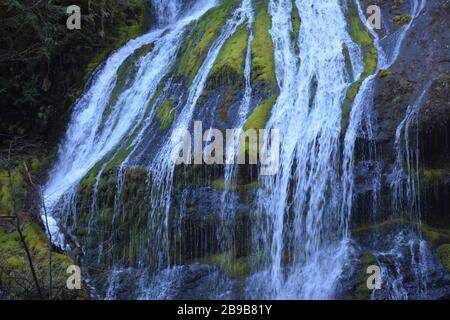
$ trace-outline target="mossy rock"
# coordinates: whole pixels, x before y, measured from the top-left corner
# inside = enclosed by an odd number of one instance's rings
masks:
[[[444,244],[446,245],[441,245],[437,250],[438,255],[443,265],[449,274],[450,272],[450,244]]]
[[[412,16],[409,14],[400,14],[402,15],[398,15],[393,18],[393,21],[395,25],[400,26],[410,23],[412,19]]]
[[[400,10],[404,3],[404,0],[393,0],[392,3],[392,9],[395,10]]]
[[[252,77],[252,84],[255,85],[259,82],[263,82],[266,92],[276,92],[278,89],[275,70],[274,49],[273,41],[269,31],[272,27],[272,20],[270,15],[268,12],[268,2],[262,1],[256,1],[254,5],[255,6],[256,16],[254,24],[254,39],[252,43],[252,67],[251,71]]]
[[[380,79],[388,77],[392,77],[393,75],[393,74],[392,70],[388,69],[383,69],[378,72],[377,77]]]
[[[225,94],[225,96],[223,100],[223,102],[219,110],[219,115],[220,117],[223,121],[227,121],[228,119],[228,113],[229,109],[233,103],[235,99],[233,90],[228,90]]]
[[[359,79],[350,86],[346,95],[343,106],[343,112],[341,130],[341,137],[344,137],[348,125],[349,117],[354,100],[359,91],[364,80],[371,75],[374,74],[377,69],[378,61],[378,53],[375,47],[373,39],[359,17],[355,3],[352,0],[349,4],[348,16],[349,32],[351,39],[362,48],[364,57],[364,69]]]
[[[211,188],[218,190],[232,190],[244,191],[256,189],[258,186],[258,182],[254,182],[242,185],[238,184],[229,185],[225,185],[224,180],[223,178],[219,178],[211,182]]]
[[[274,95],[269,98],[265,100],[257,107],[249,117],[246,122],[244,126],[244,130],[257,129],[264,129],[269,118],[277,97]]]
[[[193,29],[187,38],[180,50],[177,59],[178,62],[174,68],[175,78],[177,80],[186,80],[186,85],[190,86],[197,73],[204,61],[211,46],[220,33],[222,28],[231,12],[232,8],[237,4],[237,0],[224,0],[220,6],[210,9],[206,14],[202,16],[198,22],[192,25]]]
[[[374,45],[374,41],[370,34],[362,23],[355,9],[351,9],[349,15],[350,13],[349,22],[349,32],[351,37],[354,42],[362,47],[364,54],[364,59],[365,67],[362,76],[362,80],[369,76],[373,74],[376,70],[378,62],[378,54],[376,49]]]
[[[291,17],[293,29],[293,33],[296,35],[298,35],[300,31],[301,25],[301,18],[299,15],[298,9],[296,5],[295,0],[293,0],[292,3]]]
[[[198,262],[211,265],[215,265],[219,267],[221,271],[233,278],[239,278],[244,277],[248,275],[250,270],[247,259],[248,258],[244,257],[236,258],[228,253],[224,253],[220,254],[212,255],[198,261]]]
[[[174,107],[177,103],[177,99],[168,99],[159,106],[156,111],[156,116],[160,123],[160,129],[164,131],[168,129],[168,128],[173,122],[175,115],[175,111]]]
[[[245,26],[241,26],[225,43],[221,50],[211,71],[207,83],[207,88],[210,89],[220,88],[225,86],[232,87],[242,87],[244,80],[244,75],[245,59],[248,45],[249,31]]]

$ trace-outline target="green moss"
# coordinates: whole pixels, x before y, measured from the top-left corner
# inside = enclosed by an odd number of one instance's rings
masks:
[[[187,79],[187,85],[190,86],[205,58],[212,44],[219,34],[223,26],[233,7],[238,2],[235,0],[224,0],[221,5],[208,11],[193,27],[193,31],[181,48],[180,53],[177,59],[178,62],[175,68],[176,79]]]
[[[252,76],[252,82],[254,85],[262,81],[265,85],[267,90],[272,89],[273,92],[277,90],[277,84],[275,70],[274,51],[274,47],[271,35],[270,35],[269,31],[272,27],[272,20],[267,10],[267,3],[260,1],[255,3],[256,15],[254,29],[254,39],[252,43],[252,68],[251,72]]]
[[[424,179],[423,183],[426,185],[432,185],[434,186],[441,185],[446,178],[450,176],[450,168],[429,168],[423,167],[422,169],[423,179]]]
[[[450,229],[429,227],[431,226],[421,223],[416,223],[407,221],[403,219],[391,219],[375,224],[368,224],[356,227],[352,230],[352,234],[357,237],[363,237],[366,235],[375,231],[382,234],[386,234],[398,228],[406,225],[414,227],[429,243],[433,248],[437,248],[438,246],[443,244],[450,243]]]
[[[230,190],[245,191],[254,189],[258,187],[258,183],[256,182],[251,183],[243,185],[225,185],[223,177],[215,180],[211,183],[211,188],[218,190]]]
[[[341,135],[344,135],[347,129],[348,124],[353,103],[355,98],[358,93],[363,81],[360,78],[359,80],[355,81],[349,88],[346,94],[346,97],[344,101],[342,109],[341,128]]]
[[[437,250],[438,255],[442,263],[446,269],[449,274],[450,272],[450,244],[444,244],[446,245],[441,245]]]
[[[169,99],[164,102],[157,108],[156,113],[157,118],[159,121],[161,130],[165,131],[171,125],[173,121],[175,116],[175,112],[174,105],[176,105],[177,101],[176,99]]]
[[[208,81],[207,88],[214,88],[226,86],[239,87],[242,85],[244,78],[245,57],[247,49],[249,33],[248,29],[245,27],[240,27],[225,43],[221,50],[211,71]]]
[[[293,27],[293,31],[295,35],[298,35],[300,31],[301,23],[301,18],[300,18],[298,10],[294,0],[292,1],[292,5],[291,18]]]
[[[37,294],[34,282],[31,275],[28,262],[17,231],[13,231],[0,227],[0,282],[4,291],[13,299],[18,299],[37,298]],[[28,221],[24,224],[23,233],[27,245],[29,249],[36,273],[42,290],[46,297],[48,293],[48,283],[49,241],[42,230],[37,224]],[[66,271],[68,267],[75,264],[72,259],[64,255],[52,252],[52,261],[53,297],[57,299],[66,299],[89,298],[88,293],[86,288],[80,291],[76,290],[72,292],[67,289],[66,285],[67,275]]]
[[[359,237],[375,231],[380,233],[385,234],[398,227],[399,226],[403,225],[405,222],[401,219],[394,219],[390,220],[387,220],[380,223],[374,224],[368,224],[362,225],[357,227],[352,230],[352,234]]]
[[[249,117],[246,122],[244,126],[244,130],[255,129],[264,129],[267,121],[269,118],[272,108],[276,101],[276,96],[274,95],[264,101],[257,107]]]
[[[44,169],[44,164],[43,164],[41,159],[35,158],[34,157],[31,161],[31,167],[30,165],[31,174],[34,175],[38,175],[42,173]]]
[[[353,41],[362,47],[364,54],[364,59],[365,67],[362,76],[362,80],[373,74],[376,70],[378,62],[378,54],[376,48],[375,48],[373,39],[366,28],[361,21],[355,7],[353,1],[349,7],[349,32],[351,37]]]
[[[362,75],[360,76],[364,79],[371,75],[376,71],[378,60],[378,54],[376,49],[374,46],[373,41],[366,29],[361,29],[363,28],[360,20],[356,17],[352,17],[350,27],[351,25],[351,34],[353,41],[361,45],[364,51],[364,61],[365,67]]]
[[[359,79],[349,87],[343,106],[343,112],[341,130],[341,137],[344,137],[348,125],[349,117],[354,100],[360,88],[363,81],[377,70],[378,60],[378,53],[374,45],[374,42],[371,36],[361,21],[358,14],[357,9],[354,3],[350,1],[349,6],[349,32],[352,40],[362,48],[364,56],[364,70]]]
[[[393,73],[390,69],[383,69],[378,72],[377,77],[381,79],[383,78],[390,77],[394,74]]]
[[[435,248],[442,244],[450,243],[450,230],[448,229],[436,228],[423,224],[419,224],[421,225],[418,225],[420,231],[424,237],[431,245],[431,246]]]
[[[351,61],[349,50],[348,46],[345,44],[343,44],[342,53],[344,57],[346,67],[348,75],[352,78],[354,77],[353,71],[353,67]]]
[[[221,271],[226,273],[230,276],[234,278],[239,278],[248,275],[249,271],[249,267],[247,262],[247,258],[243,257],[239,258],[234,258],[228,253],[224,253],[222,254],[212,255],[204,259],[202,259],[198,262],[212,265],[216,265],[220,267]]]
[[[410,23],[412,19],[412,16],[408,14],[402,14],[394,17],[393,20],[394,24],[398,26],[404,25]]]
[[[6,171],[0,171],[0,215],[9,215],[9,216],[14,214],[13,207],[13,197],[11,188],[10,188],[8,172]],[[24,181],[23,176],[19,169],[16,168],[11,171],[12,183],[14,191],[16,203],[16,209],[19,213],[23,208],[23,204],[25,200],[26,196],[26,186]]]
[[[223,121],[227,121],[228,117],[228,111],[230,107],[233,103],[234,102],[234,98],[233,91],[229,90],[225,95],[225,98],[222,105],[219,110],[219,114],[221,118]]]

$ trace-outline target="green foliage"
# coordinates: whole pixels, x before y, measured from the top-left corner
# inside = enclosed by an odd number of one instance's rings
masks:
[[[0,85],[2,93],[0,108],[2,115],[0,122],[1,133],[12,136],[19,135],[25,138],[43,138],[51,142],[57,141],[61,131],[65,126],[70,113],[70,108],[80,93],[88,77],[97,66],[104,61],[111,52],[146,29],[148,4],[147,0],[129,0],[94,1],[74,0],[70,4],[81,6],[82,20],[81,30],[67,30],[66,25],[67,16],[66,11],[68,3],[62,0],[44,1],[25,0],[21,1],[8,1],[0,11],[2,26],[0,33],[2,41],[2,54],[0,58]]]

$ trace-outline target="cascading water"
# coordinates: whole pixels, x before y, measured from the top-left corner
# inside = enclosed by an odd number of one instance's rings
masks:
[[[237,1],[206,53],[194,77],[173,108],[173,121],[161,136],[152,154],[147,156],[145,145],[152,144],[157,114],[155,98],[170,96],[172,81],[170,73],[187,33],[192,31],[192,23],[221,2],[210,0],[197,1],[189,11],[185,2],[152,0],[157,28],[130,42],[113,54],[95,73],[82,97],[78,100],[44,193],[47,208],[52,214],[50,222],[53,239],[62,246],[63,240],[56,221],[62,221],[75,228],[78,222],[76,204],[80,183],[90,172],[94,172],[87,227],[91,267],[99,266],[106,255],[109,268],[103,298],[173,299],[183,297],[184,284],[200,274],[203,281],[196,298],[223,298],[236,297],[259,298],[331,299],[340,297],[341,279],[358,252],[350,235],[350,221],[355,194],[356,143],[359,136],[374,142],[372,113],[376,76],[364,74],[363,51],[349,36],[345,6],[341,0],[318,1],[308,0],[268,0],[272,26],[270,32],[275,48],[275,70],[279,88],[278,96],[265,128],[278,130],[281,140],[279,171],[275,176],[259,176],[252,216],[252,274],[239,283],[241,293],[235,294],[232,280],[207,263],[180,264],[171,253],[181,249],[173,238],[173,225],[179,226],[186,213],[187,193],[182,192],[180,203],[174,204],[176,169],[174,152],[184,139],[177,132],[191,130],[200,98],[207,90],[207,81],[222,48],[239,28],[247,28],[249,34],[245,53],[242,98],[232,124],[235,129],[243,129],[258,91],[252,80],[252,43],[256,34],[254,4],[251,0]],[[373,294],[372,299],[411,298],[427,295],[428,275],[437,272],[428,245],[412,230],[404,229],[392,236],[393,247],[378,247],[372,252],[381,268],[383,281],[390,282],[389,288]],[[128,170],[134,166],[145,166],[148,208],[143,219],[146,230],[132,235],[134,253],[138,257],[136,263],[124,263],[113,254],[113,247],[121,240],[120,227],[127,213],[123,203]],[[418,171],[418,151],[410,152],[408,133],[425,96],[425,92],[408,109],[404,120],[397,130],[396,143],[397,159],[394,170],[398,177],[392,187],[396,204],[415,202],[416,182],[409,172]],[[228,148],[223,178],[224,189],[218,198],[222,205],[219,231],[220,253],[232,255],[233,229],[237,210],[233,187],[237,187],[238,167],[235,163],[241,138],[236,137]],[[378,55],[378,71],[392,66],[399,55],[405,37],[427,1],[411,0],[412,21],[398,29],[395,34],[382,39],[370,29]],[[107,236],[107,241],[95,241],[102,230],[97,230],[98,202],[103,177],[109,166],[118,167],[111,221],[113,232]],[[346,132],[341,128],[344,121],[343,106],[347,90],[358,80],[361,86],[353,102]],[[292,11],[297,9],[302,21],[299,34],[294,34]],[[380,192],[381,171],[374,180],[373,193]],[[414,278],[414,289],[402,284],[406,276]],[[365,19],[361,5],[355,0],[361,21]],[[128,282],[138,285],[127,293]],[[412,266],[410,274],[402,269],[408,264]],[[371,157],[377,154],[375,143]],[[173,213],[175,205],[179,207],[178,213]],[[269,152],[277,149],[269,145]]]
[[[216,1],[202,1],[196,7],[192,14],[185,17],[169,28],[169,33],[164,29],[156,29],[143,36],[131,41],[125,46],[113,54],[99,70],[95,73],[87,90],[77,102],[66,134],[58,152],[58,159],[52,170],[44,192],[46,205],[50,212],[58,212],[57,203],[66,192],[71,189],[76,192],[76,184],[100,161],[128,138],[133,131],[138,128],[145,115],[147,103],[152,97],[160,80],[167,73],[181,43],[184,28],[190,23],[216,4]],[[152,51],[141,58],[133,83],[129,83],[129,88],[122,91],[113,103],[112,110],[108,108],[114,88],[117,84],[118,71],[122,64],[138,49],[152,43],[156,44]],[[59,244],[63,244],[56,221],[51,216],[50,225],[50,231],[55,234],[54,239],[59,239]],[[106,121],[102,120],[106,116]]]
[[[170,245],[169,238],[169,219],[171,204],[171,198],[175,165],[174,150],[184,138],[172,134],[172,138],[167,141],[160,149],[155,157],[149,165],[149,185],[150,211],[148,220],[149,230],[154,230],[154,234],[151,237],[148,246],[152,250],[148,250],[146,255],[142,257],[144,266],[145,262],[156,258],[156,270],[164,270],[171,266],[169,250]],[[247,12],[250,1],[244,1],[240,6],[236,8],[231,16],[226,22],[219,35],[211,46],[205,59],[190,87],[187,100],[185,104],[176,118],[172,127],[178,130],[187,130],[190,126],[194,110],[198,100],[204,89],[207,79],[221,49],[227,39],[236,32],[237,28],[244,23],[247,17]]]
[[[246,15],[247,23],[247,27],[250,33],[248,38],[244,70],[244,94],[238,110],[238,116],[235,125],[235,132],[232,143],[227,146],[226,161],[224,176],[224,191],[221,198],[222,204],[222,221],[223,225],[218,235],[225,247],[231,245],[232,241],[230,237],[234,219],[233,215],[235,211],[235,196],[232,188],[236,185],[237,169],[237,157],[244,125],[249,113],[252,96],[251,73],[252,54],[251,47],[254,36],[253,32],[254,14],[251,1],[245,0],[243,6]],[[225,250],[230,248],[222,248]]]
[[[159,25],[166,25],[175,21],[175,20],[179,15],[181,11],[182,4],[182,0],[173,0],[169,1],[165,0],[152,0],[152,3],[155,13],[154,15]]]
[[[348,229],[349,212],[339,210],[340,193],[338,169],[339,163],[339,141],[341,118],[341,106],[347,86],[346,66],[342,52],[343,45],[354,46],[347,31],[346,20],[339,1],[316,2],[310,1],[297,1],[296,5],[302,20],[299,42],[301,64],[299,64],[290,35],[292,28],[291,22],[292,1],[274,0],[269,3],[273,26],[271,33],[274,40],[277,76],[280,87],[280,95],[274,107],[267,128],[278,128],[283,139],[281,148],[279,173],[275,176],[262,178],[257,202],[258,228],[255,232],[257,250],[267,257],[262,270],[256,277],[261,277],[260,281],[250,281],[264,285],[248,291],[256,291],[256,296],[279,298],[332,298],[335,294],[336,283],[349,252]],[[316,92],[311,89],[313,81],[317,82]]]
[[[402,26],[392,34],[388,34],[383,38],[379,40],[379,44],[378,48],[379,52],[379,63],[380,69],[386,69],[393,65],[397,59],[401,51],[402,46],[405,38],[407,34],[413,25],[415,20],[422,12],[426,6],[427,0],[410,0],[411,14],[411,18],[410,22]],[[373,35],[378,38],[375,31],[369,28]]]
[[[416,231],[405,227],[392,235],[389,243],[393,243],[392,247],[386,248],[382,241],[374,239],[374,248],[372,252],[381,268],[381,280],[384,285],[383,290],[374,291],[371,299],[412,299],[425,298],[432,295],[428,290],[430,278],[426,275],[442,272],[435,260],[428,245]],[[409,136],[410,127],[413,120],[417,118],[422,102],[430,85],[429,83],[412,105],[408,107],[404,119],[397,128],[395,146],[396,158],[393,170],[390,176],[392,195],[392,212],[401,213],[401,217],[413,223],[420,223],[420,193],[419,164],[418,135],[415,140],[416,146],[415,152],[411,152],[409,146],[411,142]],[[392,34],[387,34],[384,38],[380,39],[377,33],[369,27],[367,28],[374,38],[374,44],[378,52],[378,70],[390,68],[396,61],[400,53],[405,38],[417,18],[425,8],[426,1],[410,0],[411,21],[397,30]],[[346,140],[353,140],[346,142],[346,147],[354,145],[355,130],[361,130],[368,141],[375,141],[371,131],[372,121],[373,95],[375,83],[373,75],[372,76],[365,80],[356,98],[352,111],[349,130],[347,131]],[[374,202],[378,201],[378,190],[375,186],[372,191]],[[359,15],[363,21],[365,17],[361,5],[357,2]],[[377,153],[376,148],[370,158],[376,161]],[[376,185],[381,186],[381,176],[378,174]],[[376,202],[372,209],[376,215],[378,208]],[[346,167],[350,173],[353,169],[353,164]],[[351,159],[346,154],[345,159]],[[409,213],[405,217],[405,211]]]
[[[396,131],[395,143],[396,159],[391,175],[392,203],[393,209],[398,212],[404,212],[405,210],[412,215],[408,218],[414,221],[420,221],[420,196],[419,149],[418,133],[416,129],[415,150],[410,149],[411,142],[410,137],[411,126],[414,120],[417,129],[418,125],[418,116],[431,83],[430,82],[412,105],[408,106],[405,117],[399,125]],[[404,208],[405,204],[409,208]]]

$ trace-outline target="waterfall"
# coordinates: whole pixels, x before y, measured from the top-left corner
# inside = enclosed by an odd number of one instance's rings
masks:
[[[344,44],[353,45],[347,30],[346,21],[340,1],[317,2],[313,1],[295,1],[302,20],[299,42],[300,54],[300,66],[290,35],[292,29],[291,20],[292,0],[271,0],[269,9],[274,24],[271,32],[275,46],[277,77],[280,87],[280,94],[266,128],[278,128],[283,138],[280,157],[280,167],[277,176],[260,178],[261,188],[258,192],[257,213],[256,248],[267,257],[262,270],[251,282],[264,286],[253,288],[259,295],[269,298],[332,298],[335,293],[336,283],[349,252],[348,229],[349,212],[340,212],[339,161],[339,141],[341,118],[341,104],[348,86],[345,61],[342,50]],[[317,90],[313,93],[311,84],[317,80]]]
[[[170,1],[164,0],[151,0],[155,12],[154,15],[157,20],[157,24],[161,26],[169,24],[174,22],[176,18],[180,15],[182,4],[182,0],[174,0]]]
[[[246,119],[248,118],[253,91],[251,83],[251,70],[252,56],[251,47],[254,36],[253,32],[254,14],[251,1],[244,0],[243,5],[247,21],[247,29],[249,29],[249,34],[246,52],[244,70],[244,94],[238,110],[238,116],[235,125],[235,134],[233,138],[233,142],[227,146],[226,159],[226,163],[224,175],[224,190],[221,197],[222,205],[222,213],[223,225],[218,235],[219,239],[225,247],[223,250],[230,249],[226,247],[232,244],[231,235],[231,230],[233,226],[234,219],[233,215],[236,209],[235,204],[235,195],[232,189],[237,183],[237,157],[242,134]]]
[[[396,160],[390,177],[392,194],[392,206],[394,211],[403,213],[405,211],[410,213],[409,219],[416,221],[420,221],[420,188],[419,159],[418,122],[418,116],[431,83],[428,83],[425,88],[420,94],[413,104],[408,106],[405,116],[397,128],[395,138],[395,148]],[[412,151],[410,147],[411,143],[410,136],[411,126],[413,122],[416,126],[416,136],[414,140],[415,147]]]
[[[85,91],[75,104],[67,132],[59,147],[57,159],[50,173],[50,178],[46,185],[44,192],[44,197],[48,211],[58,216],[58,203],[64,194],[80,181],[94,166],[122,143],[127,140],[143,120],[148,102],[152,97],[157,89],[157,85],[169,70],[182,41],[183,31],[187,25],[201,16],[209,9],[214,6],[217,2],[205,0],[196,5],[191,13],[166,29],[156,29],[134,40],[129,41],[126,45],[117,51],[94,73]],[[128,89],[121,90],[116,99],[112,98],[114,89],[118,82],[119,69],[137,50],[148,44],[155,44],[151,51],[138,59],[134,77],[128,79]],[[59,245],[63,243],[55,217],[51,217],[49,221],[51,232],[54,233]]]
[[[148,165],[149,171],[150,203],[151,211],[148,218],[149,229],[156,232],[151,239],[149,256],[143,257],[144,261],[148,261],[152,257],[157,259],[157,268],[160,269],[170,266],[169,243],[168,224],[169,226],[169,216],[171,205],[171,198],[175,165],[175,160],[173,156],[173,152],[180,143],[184,137],[172,135],[170,139],[162,145],[152,162]],[[172,126],[175,130],[188,130],[192,121],[194,109],[201,94],[203,93],[207,79],[221,49],[228,38],[236,31],[238,27],[244,23],[247,16],[248,1],[243,1],[240,6],[236,8],[231,16],[226,22],[217,38],[211,46],[205,59],[194,79],[189,89],[187,100],[179,113],[176,117]]]
[[[413,25],[416,18],[422,13],[426,6],[427,0],[410,0],[411,12],[411,18],[410,22],[402,26],[392,34],[387,34],[384,38],[380,39],[379,51],[380,61],[379,60],[380,69],[386,69],[393,65],[397,59],[400,53],[406,36],[409,31]],[[374,36],[377,33],[373,30],[370,30]]]
[[[426,297],[428,281],[427,274],[434,272],[439,269],[428,245],[416,231],[404,228],[393,234],[388,242],[394,244],[389,248],[378,248],[384,244],[377,239],[374,244],[375,248],[372,253],[376,258],[378,264],[381,268],[381,280],[384,285],[383,290],[373,292],[372,299],[393,299],[397,300]],[[408,107],[404,118],[400,123],[396,131],[395,140],[395,152],[396,158],[393,169],[388,179],[391,183],[392,203],[391,207],[393,212],[401,212],[401,216],[414,223],[420,223],[420,205],[419,150],[418,131],[416,131],[415,150],[411,151],[409,146],[411,142],[409,134],[412,121],[417,119],[424,98],[431,84],[429,83],[416,100]],[[396,61],[400,53],[406,36],[412,27],[416,19],[424,9],[426,4],[426,0],[410,0],[412,21],[396,30],[393,34],[387,34],[384,38],[380,39],[377,33],[368,26],[368,30],[372,34],[379,58],[377,71],[390,68]],[[374,141],[371,130],[373,102],[373,95],[375,82],[373,75],[365,80],[355,100],[351,115],[350,126],[346,138],[346,148],[354,144],[352,131],[361,130],[369,141]],[[379,210],[376,206],[378,189],[375,185],[372,192],[375,204],[372,210],[375,214]],[[361,20],[365,17],[359,1],[357,1],[358,9]],[[376,161],[377,152],[376,148],[370,158]],[[378,175],[376,185],[381,186],[381,176]],[[351,162],[348,172],[352,171],[353,166]],[[344,159],[352,159],[347,154]],[[404,210],[408,212],[407,216],[403,215]],[[408,280],[409,286],[405,285]]]
[[[179,178],[174,152],[185,139],[177,133],[192,131],[202,95],[214,90],[208,87],[208,80],[224,46],[240,28],[247,28],[248,40],[243,45],[243,86],[235,97],[240,97],[232,125],[239,133],[227,147],[223,178],[224,191],[213,190],[216,202],[220,202],[219,216],[217,238],[220,258],[233,259],[234,231],[240,194],[237,193],[239,172],[236,160],[244,127],[253,106],[260,99],[258,83],[252,83],[252,44],[255,39],[256,2],[251,0],[236,1],[200,57],[192,78],[179,80],[174,72],[184,44],[195,45],[205,34],[197,34],[196,23],[211,9],[222,3],[218,0],[150,0],[156,21],[154,28],[116,51],[93,73],[81,97],[76,101],[67,131],[61,142],[44,191],[44,200],[49,214],[50,231],[57,245],[67,249],[59,226],[78,227],[77,198],[87,179],[91,195],[88,202],[86,257],[94,268],[105,263],[109,269],[102,276],[102,298],[177,299],[195,277],[201,278],[205,298],[225,298],[238,296],[253,299],[333,299],[341,297],[342,283],[360,254],[359,243],[351,237],[350,223],[356,192],[357,139],[363,138],[371,143],[369,161],[378,162],[375,133],[374,98],[378,71],[391,67],[396,62],[407,34],[425,7],[426,0],[411,0],[412,21],[382,38],[367,26],[378,54],[377,68],[372,75],[365,72],[364,51],[350,36],[345,0],[267,0],[272,27],[269,31],[274,45],[275,72],[279,91],[266,125],[268,142],[271,130],[279,131],[281,146],[262,146],[279,154],[279,172],[272,176],[258,176],[248,209],[251,222],[250,255],[245,258],[250,275],[234,278],[222,270],[222,262],[195,257],[187,262],[174,256],[182,233],[173,235],[190,212],[188,207],[190,192],[179,191],[175,180]],[[372,299],[402,299],[426,295],[429,272],[436,272],[431,251],[426,242],[412,229],[403,228],[389,235],[390,247],[374,242],[370,252],[381,267],[383,281],[390,284],[385,290],[374,292]],[[406,110],[405,117],[397,129],[395,144],[396,159],[390,178],[394,210],[413,212],[411,220],[418,222],[419,150],[417,135],[415,150],[410,149],[410,134],[431,83]],[[120,226],[127,223],[126,195],[136,191],[127,184],[137,166],[142,169],[139,192],[145,192],[144,214],[139,210],[139,227],[129,229],[130,242],[120,234]],[[176,95],[172,122],[163,131],[159,126],[157,110],[163,100]],[[107,218],[98,213],[106,177],[110,191]],[[359,83],[358,91],[352,102],[347,126],[344,111],[348,89]],[[382,177],[381,164],[373,181],[372,199],[378,203]],[[292,11],[297,10],[301,20],[300,32],[294,35]],[[107,219],[112,231],[98,230],[95,225],[102,219]],[[117,255],[113,250],[120,240],[130,247]],[[350,0],[355,2],[361,21],[366,19],[359,0]],[[416,288],[405,286],[406,277],[412,279]],[[133,258],[125,257],[132,246]],[[405,265],[411,265],[411,272],[405,273]]]

